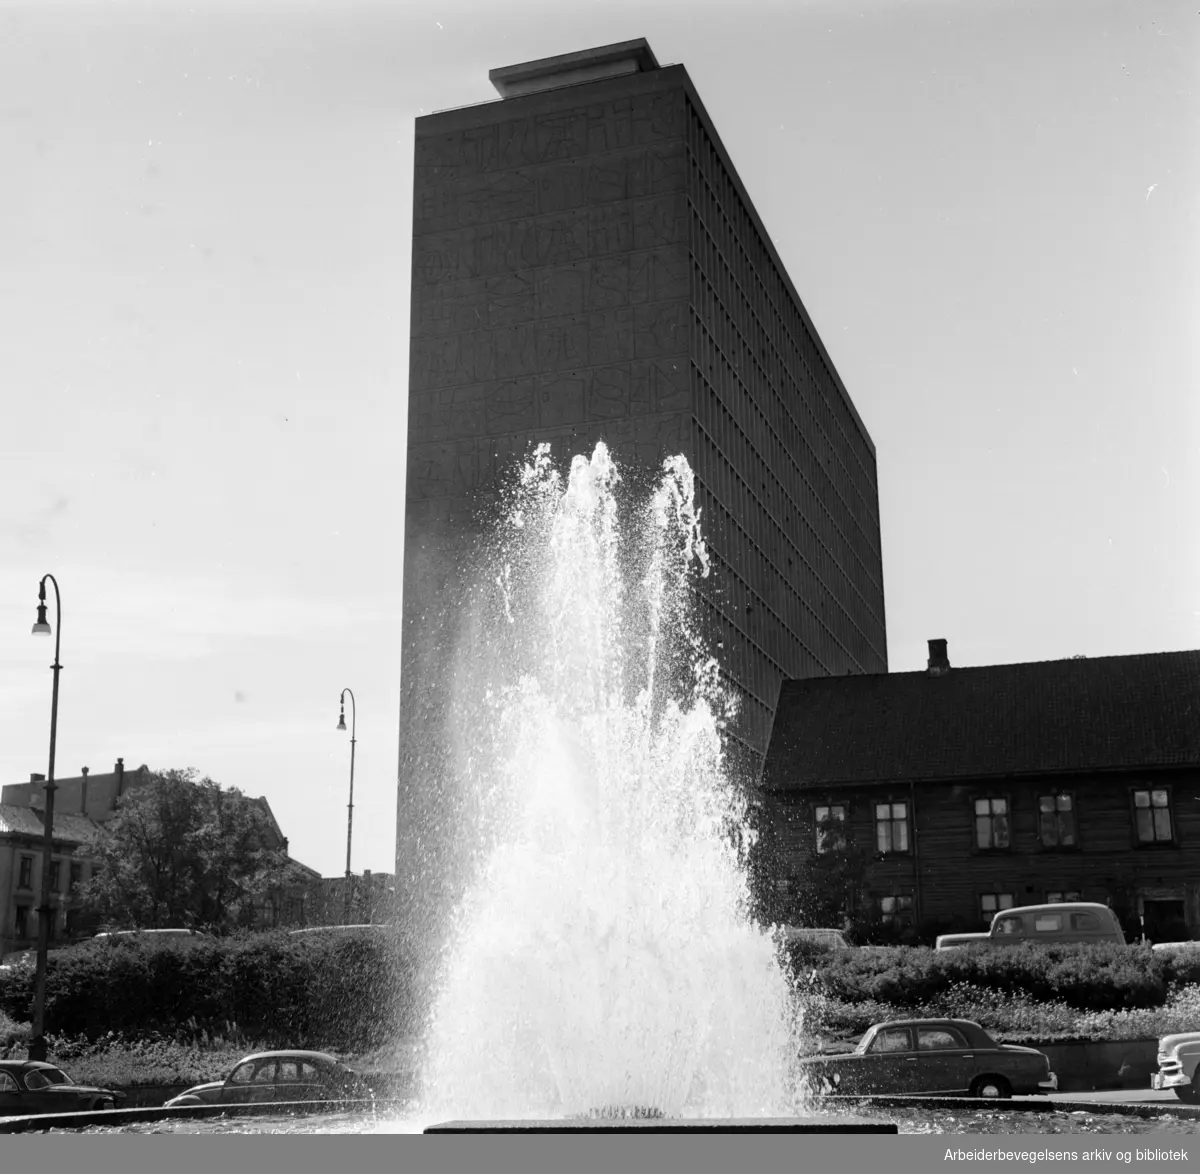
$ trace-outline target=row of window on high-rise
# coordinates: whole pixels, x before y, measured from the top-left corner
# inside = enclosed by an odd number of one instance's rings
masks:
[[[822,612],[841,615],[839,605],[830,598],[828,607],[818,610],[816,591],[811,602],[790,583],[782,581],[780,606],[776,608],[751,587],[753,564],[762,557],[759,551],[747,556],[743,549],[754,547],[733,522],[725,518],[719,501],[707,503],[709,514],[715,521],[716,539],[710,544],[714,565],[714,585],[719,584],[724,611],[741,631],[753,629],[778,660],[780,674],[784,676],[810,675],[814,671],[844,671],[848,659],[861,668],[863,663],[855,654],[855,649],[844,644],[822,616]],[[772,703],[777,680],[770,683]]]
[[[858,475],[847,475],[868,504],[873,496],[874,470],[866,468],[852,436],[861,441],[860,429],[840,391],[835,388],[833,376],[790,291],[761,238],[756,222],[749,214],[730,175],[696,111],[689,107],[687,142],[690,158],[690,198],[702,217],[711,226],[720,250],[738,267],[740,289],[752,316],[750,340],[756,353],[765,355],[772,349],[781,368],[788,369],[798,360],[808,360],[808,366],[823,375],[823,383],[833,388],[833,396],[821,396],[820,412],[827,435],[840,434],[842,444],[835,456],[839,461],[845,453],[858,465]]]
[[[810,576],[815,582],[806,585],[813,595],[818,589],[831,600],[845,598],[844,586],[854,587],[862,611],[869,615],[875,610],[848,576],[821,532],[830,522],[827,511],[805,484],[804,500],[791,526],[784,528],[722,451],[722,435],[736,427],[710,388],[708,396],[697,396],[697,408],[708,401],[709,411],[697,414],[700,431],[697,447],[698,479],[711,489],[730,515],[741,525],[771,570],[771,577],[792,593],[798,577]],[[855,657],[870,656],[871,640],[850,611],[840,604],[840,612],[829,619],[840,627],[838,638],[843,643],[856,649]],[[801,547],[797,541],[806,530],[813,540]]]
[[[722,612],[745,639],[751,639],[747,630],[751,624],[763,637],[765,644],[774,650],[779,660],[779,672],[783,675],[797,675],[802,671],[796,656],[788,656],[789,650],[799,654],[801,648],[827,672],[843,661],[848,653],[811,604],[807,603],[791,586],[786,584],[789,624],[749,584],[746,570],[750,560],[745,557],[744,549],[752,545],[736,524],[726,517],[719,502],[708,500],[708,509],[715,522],[715,538],[710,544],[713,563],[713,594]],[[790,647],[786,637],[795,632],[805,632],[812,644],[811,648],[796,640],[797,647]],[[773,679],[767,686],[771,692],[772,705],[777,682]]]
[[[836,444],[817,416],[825,398],[818,392],[817,381],[799,356],[790,370],[782,368],[772,374],[764,372],[754,358],[735,316],[714,280],[732,283],[734,278],[699,216],[694,214],[693,246],[693,310],[712,342],[699,365],[723,399],[735,398],[749,433],[745,442],[759,464],[779,471],[790,465],[794,480],[801,478],[822,484],[837,531],[854,557],[858,548],[846,535],[856,533],[859,544],[873,549],[877,544],[876,490],[873,458],[866,457],[871,466],[860,485],[851,478]],[[852,506],[828,468],[832,465],[841,466],[844,482],[855,500]],[[856,432],[851,436],[841,435],[842,444],[866,450],[866,441]],[[807,417],[803,427],[798,421],[793,406]],[[749,460],[741,463],[749,476],[755,473]],[[744,309],[748,310],[744,296],[738,296]],[[761,394],[751,393],[751,383]],[[802,371],[806,378],[795,378]]]
[[[806,502],[806,511],[796,518],[814,539],[802,550],[776,520],[764,514],[763,506],[721,451],[721,442],[708,432],[714,424],[718,435],[731,425],[724,412],[713,422],[699,422],[696,450],[698,482],[713,499],[701,521],[706,533],[714,535],[714,549],[720,549],[733,565],[746,569],[746,577],[754,583],[774,582],[778,608],[763,605],[782,627],[791,628],[811,622],[827,631],[831,644],[836,646],[830,664],[842,664],[847,655],[864,668],[872,657],[872,641],[840,599],[845,592],[832,590],[830,583],[844,580],[836,560],[806,514],[809,509],[819,520],[823,515],[818,501]],[[753,529],[772,532],[777,550],[774,559],[764,547],[768,544],[755,541]],[[821,599],[828,605],[820,613],[815,609]],[[740,526],[740,518],[746,519],[747,527]],[[787,572],[780,565],[787,559]]]

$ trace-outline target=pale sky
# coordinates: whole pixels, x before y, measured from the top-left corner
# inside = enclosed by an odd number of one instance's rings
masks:
[[[929,637],[946,637],[955,666],[1200,647],[1200,232],[1200,15],[1195,4],[1088,0],[803,2],[365,3],[361,1],[0,3],[0,782],[19,782],[47,768],[53,642],[31,636],[39,577],[55,573],[64,595],[57,771],[190,767],[270,801],[297,858],[331,876],[344,870],[349,743],[335,728],[340,689],[353,688],[359,707],[353,868],[392,871],[398,724],[413,124],[420,113],[494,99],[488,68],[644,36],[661,62],[686,65],[877,447],[890,669],[923,669]]]

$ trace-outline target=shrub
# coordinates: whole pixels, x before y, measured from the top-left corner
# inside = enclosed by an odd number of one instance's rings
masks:
[[[815,969],[815,984],[822,994],[845,1004],[872,1001],[910,1010],[947,995],[954,987],[965,985],[993,995],[1020,997],[1039,1002],[1061,1002],[1077,1010],[1103,1011],[1161,1006],[1169,988],[1169,964],[1144,946],[1068,945],[983,948],[939,952],[921,946],[842,951],[787,960],[798,978]]]
[[[411,951],[396,935],[382,927],[341,933],[292,936],[284,932],[238,934],[229,937],[158,940],[134,938],[95,942],[52,953],[47,979],[47,1025],[53,1032],[95,1040],[112,1034],[137,1036],[156,1031],[181,1040],[205,1034],[256,1040],[265,1044],[335,1048],[374,1047],[400,1031],[410,1030],[416,980]],[[33,968],[0,972],[0,1010],[18,1022],[30,1020],[33,995]]]

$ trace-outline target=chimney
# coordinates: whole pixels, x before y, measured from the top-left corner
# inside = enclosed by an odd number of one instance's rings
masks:
[[[927,670],[928,676],[942,676],[948,674],[951,668],[948,658],[947,639],[930,639],[928,643],[929,654]]]
[[[46,778],[45,774],[37,773],[31,773],[30,778],[30,783],[40,782],[44,782]]]
[[[119,796],[123,793],[123,788],[124,768],[123,757],[117,759],[114,770],[117,782],[116,794]]]

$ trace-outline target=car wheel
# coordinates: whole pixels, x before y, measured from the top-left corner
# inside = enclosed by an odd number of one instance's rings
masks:
[[[1194,1083],[1183,1086],[1176,1086],[1174,1090],[1176,1097],[1182,1101],[1189,1103],[1200,1103],[1200,1091]]]
[[[984,1099],[1007,1099],[1011,1097],[1012,1093],[1011,1087],[1008,1081],[1001,1076],[980,1076],[972,1083],[970,1091],[971,1096]]]

